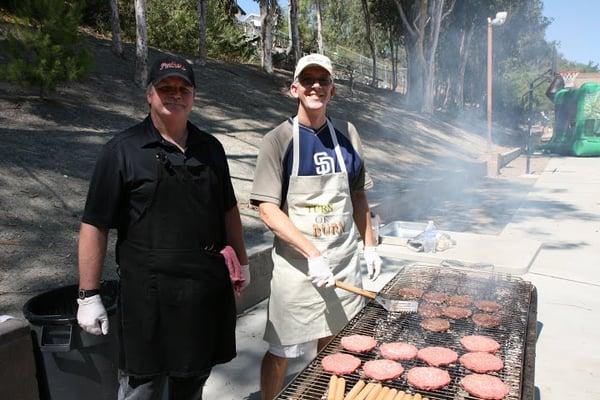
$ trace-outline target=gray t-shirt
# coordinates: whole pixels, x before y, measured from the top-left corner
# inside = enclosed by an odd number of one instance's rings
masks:
[[[288,185],[293,163],[292,128],[292,117],[267,133],[261,142],[250,199],[252,204],[257,205],[261,202],[268,202],[277,204],[282,208],[286,198]],[[335,160],[337,159],[327,124],[316,130],[299,124],[299,148],[300,146],[299,176],[310,176],[336,172],[341,172],[338,161],[328,164],[322,163],[324,153]],[[349,186],[351,191],[362,191],[370,189],[374,184],[365,169],[362,145],[356,129],[351,123],[335,119],[331,119],[349,177]]]

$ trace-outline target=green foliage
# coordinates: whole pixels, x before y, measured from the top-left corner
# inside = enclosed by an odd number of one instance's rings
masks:
[[[198,17],[196,9],[197,0],[175,0],[168,2],[157,0],[148,0],[147,7],[148,40],[150,45],[163,49],[190,54],[196,54],[198,50]],[[208,7],[207,24],[206,28],[207,34],[207,49],[209,56],[227,60],[247,60],[253,50],[250,46],[244,43],[243,33],[229,13],[227,2],[221,1],[208,1]],[[133,31],[135,35],[135,25]]]
[[[545,39],[545,31],[550,22],[543,14],[543,3],[539,0],[529,0],[525,2],[514,1],[507,5],[511,13],[511,17],[501,29],[497,29],[494,51],[497,61],[494,81],[494,102],[500,118],[504,117],[506,122],[519,120],[516,116],[526,117],[527,106],[526,97],[529,87],[529,83],[552,67],[552,47]],[[532,106],[535,112],[552,110],[553,104],[545,97],[544,92],[548,85],[543,83],[534,93]]]
[[[558,61],[557,66],[557,71],[576,71],[584,73],[596,72],[600,72],[600,66],[596,63],[590,61],[586,64],[570,61],[561,56]]]
[[[195,1],[191,0],[174,0],[167,2],[156,0],[148,0],[146,15],[148,31],[148,42],[152,45],[164,49],[191,54],[195,53],[198,47],[198,20],[195,8]]]
[[[255,55],[255,48],[250,44],[246,43],[242,29],[235,21],[233,16],[229,12],[227,2],[209,1],[208,7],[207,28],[207,48],[209,56],[220,59],[230,61],[247,61]]]
[[[110,0],[85,0],[84,4],[82,4],[82,24],[91,27],[97,31],[107,33],[111,32],[111,25],[110,21],[111,15]],[[81,2],[78,0],[70,0],[71,3],[76,4]]]
[[[10,62],[3,68],[2,75],[8,80],[38,87],[44,93],[55,89],[59,83],[83,78],[90,72],[93,62],[92,55],[83,42],[78,32],[78,28],[81,18],[81,10],[79,6],[66,4],[61,0],[47,0],[43,1],[23,0],[20,5],[19,14],[28,17],[31,26],[16,25],[11,28],[8,34],[8,43],[7,54]]]

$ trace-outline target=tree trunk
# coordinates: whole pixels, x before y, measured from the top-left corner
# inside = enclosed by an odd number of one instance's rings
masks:
[[[147,62],[148,60],[147,35],[147,30],[145,12],[145,0],[135,0],[136,31],[136,61],[135,66],[136,72],[135,79],[137,84],[141,87],[145,87],[147,82],[148,70]]]
[[[377,70],[376,53],[371,31],[371,20],[367,0],[361,0],[361,2],[365,19],[366,34],[366,39],[369,46],[371,52],[372,62],[372,77],[371,86],[377,87]]]
[[[419,0],[413,19],[409,22],[401,0],[394,0],[407,33],[407,47],[409,86],[408,99],[410,104],[419,108],[422,112],[429,113],[433,112],[435,93],[435,79],[436,57],[440,28],[442,22],[452,10],[456,0],[450,0],[450,5],[444,13],[445,0]]]
[[[291,64],[296,64],[301,56],[300,43],[299,37],[298,16],[298,0],[288,0],[289,22],[289,39],[290,39],[286,54],[292,58]]]
[[[405,32],[405,43],[407,62],[407,88],[406,97],[408,105],[420,109],[422,105],[424,89],[424,75],[427,68],[423,50],[425,37],[424,30],[429,19],[427,9],[427,0],[419,0],[418,4],[413,3],[409,7],[414,7],[414,11],[409,19],[403,7],[402,0],[394,0],[403,24],[403,28]]]
[[[391,90],[396,91],[398,87],[399,83],[398,69],[399,53],[399,49],[394,39],[394,32],[390,28],[389,32],[389,39],[388,37],[389,42],[390,50],[392,65],[392,85]]]
[[[118,5],[118,0],[110,0],[111,12],[112,41],[112,51],[121,58],[124,55],[122,46],[120,29],[120,25]]]
[[[198,0],[197,3],[198,27],[198,64],[202,66],[206,65],[207,58],[206,35],[206,29],[208,0]]]
[[[260,0],[261,28],[261,63],[263,70],[269,74],[273,74],[272,55],[273,38],[272,29],[274,9],[276,6],[273,2],[276,0]]]
[[[407,43],[406,51],[407,61],[407,87],[406,96],[408,104],[420,110],[423,100],[423,70],[417,56],[415,55],[418,51],[416,42],[412,43]]]
[[[460,58],[456,82],[454,86],[454,92],[453,101],[458,110],[462,110],[464,107],[464,87],[466,67],[469,60],[470,52],[470,46],[474,31],[474,24],[472,21],[465,35],[464,33],[463,35],[460,48]]]
[[[316,0],[315,2],[316,6],[316,10],[317,30],[317,38],[318,52],[319,54],[323,54],[324,50],[323,37],[322,32],[322,28],[321,7],[320,0]]]
[[[431,17],[430,38],[427,61],[427,69],[425,79],[425,90],[422,109],[422,112],[429,113],[433,113],[434,106],[436,74],[435,73],[437,48],[439,40],[439,34],[442,20],[442,16],[445,0],[432,0],[431,9]]]

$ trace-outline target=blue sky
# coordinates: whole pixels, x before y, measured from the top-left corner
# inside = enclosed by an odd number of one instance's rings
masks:
[[[600,64],[600,1],[594,0],[544,0],[544,16],[554,19],[552,23],[548,28],[546,32],[546,36],[547,40],[555,40],[560,42],[558,49],[567,59],[583,63],[590,61]]]
[[[596,0],[544,0],[544,15],[553,20],[546,33],[547,40],[560,42],[557,50],[569,60],[584,63],[590,61],[600,64],[600,1]],[[248,13],[259,13],[258,2],[251,0],[238,0],[238,4]],[[283,7],[287,6],[287,0],[278,0]]]
[[[237,0],[237,4],[248,13],[260,14],[259,13],[259,5],[257,1],[251,0]],[[283,7],[287,8],[288,1],[286,0],[278,0],[278,3]]]

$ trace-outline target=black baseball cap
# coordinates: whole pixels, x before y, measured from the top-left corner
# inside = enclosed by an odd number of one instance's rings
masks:
[[[177,56],[165,55],[155,60],[149,71],[147,85],[153,84],[154,85],[166,78],[172,76],[180,77],[189,83],[195,88],[196,87],[194,74],[192,66],[187,60]]]

